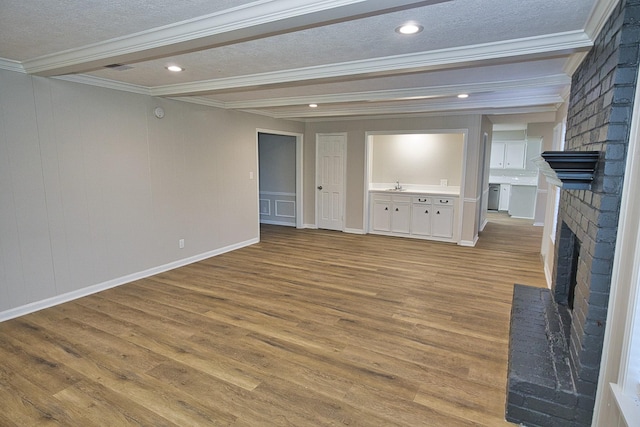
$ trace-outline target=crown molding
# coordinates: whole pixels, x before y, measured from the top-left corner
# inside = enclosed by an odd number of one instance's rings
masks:
[[[593,40],[597,37],[609,18],[614,9],[618,4],[620,0],[597,0],[594,4],[584,28],[585,33]]]
[[[151,95],[151,91],[148,87],[115,81],[98,77],[81,74],[77,75],[68,75],[53,77],[55,79],[105,88],[128,92],[145,95]]]
[[[0,69],[17,72],[24,73],[25,73],[25,70],[21,63],[18,61],[11,60],[3,58],[0,58]]]
[[[578,52],[569,56],[566,61],[563,67],[563,72],[565,72],[568,76],[572,76],[588,54],[588,52]]]
[[[450,68],[483,61],[490,61],[513,57],[518,57],[523,59],[570,53],[592,47],[592,41],[582,30],[561,33],[445,49],[385,57],[294,69],[179,84],[152,87],[153,96],[178,96],[202,94],[223,90],[255,87],[349,76],[376,75],[387,75]]]
[[[217,108],[228,109],[227,104],[224,102],[208,98],[193,96],[195,97],[171,97],[170,99],[206,106],[214,107]]]
[[[46,76],[83,72],[101,67],[113,63],[137,62],[161,56],[167,56],[260,38],[273,34],[287,32],[300,28],[311,27],[348,19],[366,14],[373,14],[395,9],[441,2],[450,0],[431,0],[427,1],[405,0],[259,0],[211,14],[80,47],[43,56],[24,61],[23,66],[28,73]]]

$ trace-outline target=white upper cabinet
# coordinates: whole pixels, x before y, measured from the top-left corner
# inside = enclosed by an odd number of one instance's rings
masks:
[[[490,169],[503,169],[504,167],[506,144],[505,142],[493,142],[491,146]]]
[[[490,166],[491,169],[525,169],[526,151],[526,141],[515,141],[511,142],[493,142],[491,151]]]

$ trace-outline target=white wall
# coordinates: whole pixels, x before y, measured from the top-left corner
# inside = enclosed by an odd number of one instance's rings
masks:
[[[249,173],[257,168],[256,127],[302,132],[303,125],[179,102],[0,70],[0,319],[12,317],[73,295],[78,296],[90,287],[113,285],[139,274],[256,241],[259,237],[257,179],[249,179]],[[161,121],[152,115],[153,108],[160,105],[167,113]],[[185,249],[178,249],[178,239],[185,239]]]
[[[371,153],[372,159],[372,183],[392,183],[399,180],[402,184],[433,185],[440,185],[441,179],[446,179],[449,186],[460,186],[461,182],[465,135],[461,133],[436,133],[432,134],[406,134],[384,135],[372,135]]]

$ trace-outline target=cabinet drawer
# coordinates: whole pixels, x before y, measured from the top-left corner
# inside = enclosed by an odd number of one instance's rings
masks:
[[[433,199],[433,203],[437,205],[446,205],[453,206],[455,201],[455,199],[454,198],[450,198],[442,197],[443,198],[438,197],[434,197]]]
[[[392,199],[394,203],[398,203],[396,202],[403,203],[410,203],[411,201],[411,197],[409,196],[398,196],[394,195]]]
[[[372,195],[372,199],[375,201],[391,201],[391,195],[387,194],[373,193]]]
[[[432,201],[431,197],[413,197],[412,202],[412,203],[431,204],[432,202]]]

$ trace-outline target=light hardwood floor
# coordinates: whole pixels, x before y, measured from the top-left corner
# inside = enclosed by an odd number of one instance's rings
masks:
[[[510,307],[513,283],[546,286],[539,254],[541,228],[493,216],[475,248],[410,239],[264,226],[259,244],[0,324],[0,426],[216,426],[322,426],[506,426],[504,411]]]

